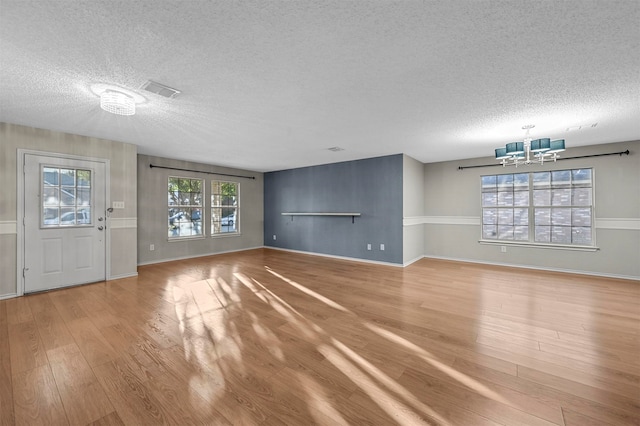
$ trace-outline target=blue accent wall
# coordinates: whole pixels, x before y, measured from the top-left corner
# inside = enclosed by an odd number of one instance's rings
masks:
[[[403,155],[390,156],[264,173],[264,246],[402,264],[403,182]],[[356,217],[354,224],[351,217],[303,216],[283,216],[281,212],[359,212],[362,216]],[[367,251],[367,244],[371,244],[373,250]],[[385,251],[380,250],[380,244],[385,244]]]

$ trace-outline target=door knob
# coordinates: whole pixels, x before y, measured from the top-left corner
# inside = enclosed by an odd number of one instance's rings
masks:
[[[101,231],[105,228],[102,226],[98,226],[98,230]]]

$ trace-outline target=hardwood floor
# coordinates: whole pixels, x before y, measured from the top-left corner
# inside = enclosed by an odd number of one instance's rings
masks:
[[[418,425],[639,425],[640,421],[640,282],[423,259],[404,269],[263,249],[139,267],[139,276],[0,301],[0,425],[154,425],[158,424],[269,425]]]

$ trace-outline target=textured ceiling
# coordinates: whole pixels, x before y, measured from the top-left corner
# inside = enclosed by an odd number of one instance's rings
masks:
[[[640,1],[572,1],[336,1],[168,1],[164,0],[54,1],[0,0],[0,121],[137,144],[141,153],[261,171],[267,171],[406,152],[424,163],[492,155],[494,148],[523,137],[522,125],[535,124],[532,137],[566,138],[568,147],[640,139]],[[116,116],[100,110],[93,84],[106,84],[124,88],[144,96],[133,117]],[[176,99],[167,99],[139,89],[149,79],[182,91]],[[595,123],[597,127],[567,132],[568,127]],[[337,146],[345,149],[336,153],[327,149]]]

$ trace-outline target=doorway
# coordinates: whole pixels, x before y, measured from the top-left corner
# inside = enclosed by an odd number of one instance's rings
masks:
[[[25,152],[22,159],[23,171],[23,188],[19,202],[23,206],[22,217],[22,242],[23,252],[22,262],[23,294],[106,280],[107,231],[106,220],[108,169],[106,160],[58,156],[54,154]]]

